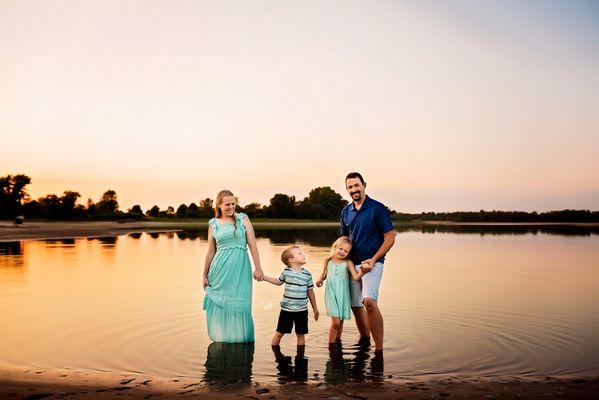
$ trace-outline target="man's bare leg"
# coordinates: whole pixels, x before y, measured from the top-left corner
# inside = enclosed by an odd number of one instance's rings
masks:
[[[368,325],[366,312],[364,307],[351,307],[352,311],[355,317],[356,325],[362,339],[369,339],[371,333]]]
[[[383,350],[383,337],[384,329],[383,318],[376,301],[368,297],[364,299],[364,303],[366,310],[368,325],[372,334],[375,345],[375,350]]]

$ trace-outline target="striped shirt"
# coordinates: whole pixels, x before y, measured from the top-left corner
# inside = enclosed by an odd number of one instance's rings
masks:
[[[306,269],[302,268],[298,271],[294,271],[291,267],[285,267],[278,280],[286,284],[283,297],[280,304],[282,310],[294,312],[307,310],[308,298],[307,294],[309,289],[313,289],[314,285],[311,273]]]

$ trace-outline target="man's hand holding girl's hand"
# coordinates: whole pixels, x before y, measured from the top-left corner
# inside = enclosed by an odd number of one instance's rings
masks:
[[[363,262],[360,266],[361,272],[362,270],[364,274],[365,273],[370,272],[373,268],[369,263],[365,262]]]

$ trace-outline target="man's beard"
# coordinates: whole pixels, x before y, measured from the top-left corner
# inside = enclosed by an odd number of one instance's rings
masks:
[[[351,196],[354,201],[358,201],[361,200],[362,196],[360,192],[356,193],[353,193]],[[357,198],[356,198],[353,196],[357,196]]]

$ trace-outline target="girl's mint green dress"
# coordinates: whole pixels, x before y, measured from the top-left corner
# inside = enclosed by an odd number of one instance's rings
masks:
[[[333,317],[337,317],[343,320],[347,319],[351,319],[349,276],[348,266],[345,261],[339,264],[334,264],[330,259],[327,264],[327,270],[325,296],[325,302],[327,314]]]
[[[252,315],[252,271],[247,249],[246,232],[242,222],[246,214],[238,213],[235,219],[235,224],[221,224],[214,218],[209,221],[216,243],[216,252],[209,269],[208,277],[209,287],[207,285],[202,309],[206,310],[208,333],[210,338],[216,342],[238,343],[247,342],[254,342],[254,329]]]

